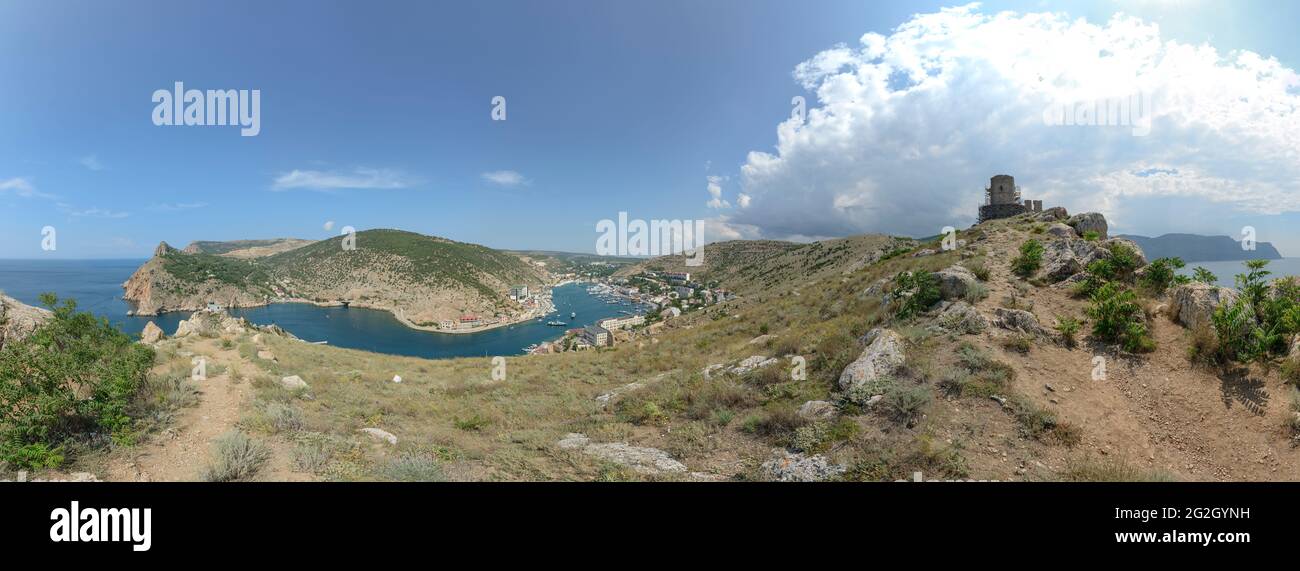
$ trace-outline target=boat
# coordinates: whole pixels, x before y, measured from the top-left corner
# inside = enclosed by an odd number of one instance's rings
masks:
[[[572,319],[576,318],[576,312],[571,312],[570,318]]]
[[[565,326],[569,325],[565,322],[561,321],[548,321],[545,325],[552,326]]]

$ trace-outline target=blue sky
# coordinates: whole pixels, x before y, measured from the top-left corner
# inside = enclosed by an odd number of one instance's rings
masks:
[[[1029,194],[1076,209],[1106,211],[1120,231],[1155,234],[1171,231],[1232,234],[1248,223],[1290,255],[1300,252],[1294,229],[1299,165],[1264,156],[1255,164],[1222,152],[1277,147],[1268,129],[1294,126],[1294,112],[1273,117],[1246,133],[1213,121],[1189,127],[1174,114],[1142,141],[1033,128],[1034,148],[970,143],[932,163],[899,161],[894,154],[944,146],[956,133],[983,138],[987,111],[1014,108],[1010,97],[973,97],[970,84],[953,83],[867,107],[836,92],[845,72],[872,66],[861,38],[870,31],[888,36],[908,21],[929,35],[943,25],[913,18],[950,4],[926,2],[606,1],[565,2],[0,2],[0,258],[144,258],[161,239],[179,247],[193,240],[282,237],[325,238],[343,226],[399,228],[497,247],[593,251],[596,222],[625,211],[638,218],[710,219],[712,238],[759,237],[804,239],[870,231],[933,235],[945,221],[966,225],[988,176],[1010,170]],[[988,20],[968,24],[971,30],[991,28],[999,11],[1065,13],[1102,26],[1119,10],[1159,25],[1159,40],[1209,46],[1222,56],[1239,49],[1257,52],[1286,72],[1300,65],[1291,25],[1300,15],[1292,4],[1155,0],[1136,2],[989,2],[970,11]],[[151,94],[180,80],[195,89],[260,89],[261,134],[242,138],[235,127],[159,127],[151,123]],[[823,121],[783,140],[777,136],[797,94],[826,111]],[[1139,163],[1180,173],[1141,193],[1125,188],[1147,182],[1124,176]],[[873,216],[886,188],[934,206]],[[848,145],[876,160],[925,172],[915,178],[835,149]],[[883,112],[929,118],[916,124],[862,122]],[[1024,161],[1046,145],[1069,163],[1054,173],[1051,160]],[[970,113],[947,115],[930,106],[974,99]],[[58,231],[58,251],[41,251],[41,227]],[[491,121],[491,100],[506,97],[507,121]],[[795,73],[801,63],[830,60],[835,68]],[[992,51],[969,69],[984,73],[1003,51]],[[1297,90],[1273,83],[1283,105]],[[1017,19],[1012,30],[1036,25]]]

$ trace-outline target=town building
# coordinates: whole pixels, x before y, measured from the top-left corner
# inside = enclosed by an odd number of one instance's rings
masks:
[[[611,331],[631,328],[645,323],[645,317],[641,315],[635,315],[626,317],[605,319],[598,322],[599,326]]]
[[[595,347],[608,346],[612,345],[612,337],[609,331],[603,327],[599,326],[588,326],[583,329],[581,340]]]

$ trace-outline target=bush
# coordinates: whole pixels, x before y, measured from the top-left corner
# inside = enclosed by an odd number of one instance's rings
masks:
[[[925,386],[906,383],[896,383],[885,393],[883,401],[894,419],[909,426],[913,424],[921,411],[931,400],[931,393]]]
[[[1028,354],[1032,349],[1033,343],[1030,335],[1021,333],[1023,334],[1014,334],[1007,337],[1002,340],[1002,345],[1004,349],[1017,352],[1023,354]]]
[[[1155,295],[1163,294],[1166,290],[1174,285],[1189,282],[1190,278],[1178,275],[1177,270],[1183,268],[1185,265],[1181,258],[1174,257],[1172,258],[1159,258],[1148,265],[1139,281],[1140,285],[1147,291]]]
[[[1012,260],[1011,264],[1012,270],[1015,274],[1025,278],[1030,277],[1040,269],[1044,249],[1041,243],[1033,238],[1023,243],[1020,247],[1018,256]]]
[[[968,287],[964,295],[964,300],[971,305],[975,305],[980,301],[988,297],[989,293],[987,286],[982,283],[974,282]]]
[[[976,260],[967,263],[965,267],[973,273],[977,279],[983,282],[987,282],[990,276],[990,270],[983,260]]]
[[[405,482],[444,482],[446,478],[440,464],[432,458],[422,455],[406,453],[384,465],[379,471],[379,475],[387,480]]]
[[[899,307],[896,314],[899,318],[905,319],[928,309],[940,301],[941,297],[938,277],[932,273],[924,270],[899,273],[895,280],[896,286],[894,292],[894,298],[899,300]]]
[[[1118,241],[1109,247],[1110,256],[1103,260],[1109,268],[1109,279],[1122,281],[1128,283],[1132,282],[1133,276],[1139,265],[1140,261],[1138,254],[1130,247],[1124,243]]]
[[[220,436],[214,443],[211,462],[200,472],[202,479],[209,482],[221,482],[247,480],[256,474],[269,457],[269,451],[264,445],[249,438],[241,432],[233,431]]]
[[[1213,285],[1218,282],[1218,277],[1208,269],[1198,266],[1193,271],[1192,281]]]
[[[1061,337],[1063,344],[1068,348],[1074,348],[1077,344],[1076,335],[1081,326],[1080,322],[1076,319],[1068,317],[1058,317],[1056,321],[1055,328],[1058,333]]]
[[[1154,349],[1154,345],[1145,326],[1144,313],[1137,302],[1135,293],[1113,281],[1104,285],[1091,295],[1091,305],[1087,310],[1088,316],[1093,320],[1092,335],[1105,342],[1120,343],[1127,352],[1147,352]]]
[[[23,340],[6,344],[0,351],[0,460],[16,468],[55,468],[64,462],[68,444],[89,442],[97,435],[107,434],[115,442],[131,442],[136,429],[136,421],[128,414],[154,362],[154,351],[149,347],[134,343],[130,336],[85,312],[77,312],[75,300],[64,300],[62,304],[51,294],[43,294],[41,300],[53,313],[51,318]]]

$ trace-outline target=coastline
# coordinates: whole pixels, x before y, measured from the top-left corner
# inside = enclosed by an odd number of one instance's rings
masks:
[[[387,312],[397,321],[407,328],[420,331],[455,335],[479,333],[525,322],[541,317],[555,309],[548,294],[543,306],[527,312],[516,319],[503,321],[492,324],[460,329],[444,329],[434,326],[424,326],[413,323],[396,309],[389,307],[363,302],[321,301],[297,298],[280,298],[261,302],[223,306],[223,309],[240,309],[266,307],[275,304],[286,304],[297,303],[308,304],[320,307],[356,307]],[[148,318],[167,313],[191,313],[205,309],[204,306],[192,309],[186,308],[149,313],[134,313],[129,315],[139,318]],[[134,305],[134,301],[123,297],[122,300]]]

